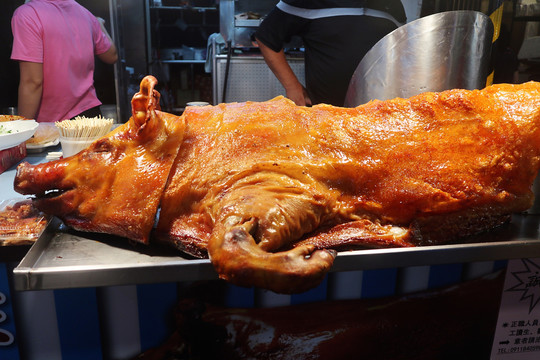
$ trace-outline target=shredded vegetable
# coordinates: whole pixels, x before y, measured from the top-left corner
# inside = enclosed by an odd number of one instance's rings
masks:
[[[12,133],[12,130],[11,129],[7,129],[2,125],[0,125],[0,134],[8,134]]]

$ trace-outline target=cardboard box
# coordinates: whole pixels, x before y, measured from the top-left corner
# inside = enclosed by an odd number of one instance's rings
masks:
[[[3,150],[0,150],[0,173],[2,173],[10,168],[26,157],[27,153],[26,147],[26,143],[24,142],[17,146]]]

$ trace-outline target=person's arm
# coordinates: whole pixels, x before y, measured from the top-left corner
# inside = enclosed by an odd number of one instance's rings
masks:
[[[312,105],[309,97],[303,85],[299,81],[286,59],[283,49],[279,52],[276,52],[257,39],[258,46],[264,58],[266,63],[285,89],[286,91],[286,96],[300,106]]]
[[[100,60],[108,64],[115,64],[118,59],[117,49],[113,43],[111,43],[111,47],[105,53],[99,54],[97,56]]]
[[[117,49],[112,39],[104,25],[105,21],[104,19],[97,17],[99,18],[97,18],[100,24],[102,32],[105,34],[111,43],[111,47],[105,52],[101,54],[98,54],[97,57],[102,61],[108,64],[114,64],[118,59]]]
[[[18,92],[18,115],[31,119],[36,119],[36,117],[41,101],[43,86],[43,64],[39,63],[21,61],[19,62],[20,72],[20,80]]]

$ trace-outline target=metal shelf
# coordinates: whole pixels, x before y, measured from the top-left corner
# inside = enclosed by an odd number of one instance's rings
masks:
[[[152,5],[148,8],[155,10],[188,10],[209,11],[217,11],[217,7],[207,7],[185,6],[156,6]]]
[[[190,281],[218,279],[209,260],[189,258],[174,250],[155,246],[134,246],[124,239],[100,234],[82,234],[68,231],[56,222],[32,247],[14,271],[14,286],[16,290],[33,290],[121,285],[147,283]],[[540,215],[519,214],[513,216],[511,222],[497,230],[469,239],[467,243],[409,248],[372,249],[340,252],[336,258],[332,272],[469,262],[540,257]]]
[[[175,64],[203,64],[207,61],[204,59],[200,60],[154,60],[162,63]]]
[[[528,22],[528,21],[532,22],[536,22],[540,21],[540,17],[539,15],[536,15],[532,16],[517,16],[512,19],[515,21],[524,22]]]

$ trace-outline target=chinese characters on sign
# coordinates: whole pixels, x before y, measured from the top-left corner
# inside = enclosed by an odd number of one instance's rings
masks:
[[[491,359],[540,359],[540,259],[519,259],[509,261],[505,281],[492,349]]]

